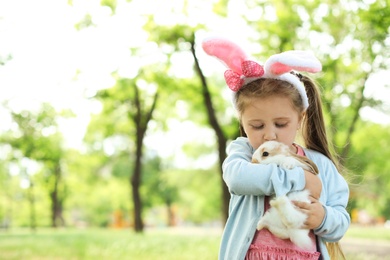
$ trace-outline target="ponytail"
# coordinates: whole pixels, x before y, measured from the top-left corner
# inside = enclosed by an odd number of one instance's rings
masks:
[[[303,139],[307,148],[317,151],[323,154],[329,158],[335,165],[338,170],[340,170],[339,162],[336,159],[334,150],[332,145],[330,145],[326,132],[325,122],[323,114],[321,98],[320,90],[314,82],[309,78],[303,75],[302,80],[304,84],[309,101],[309,106],[306,111],[306,115],[303,121],[303,132],[302,130]]]

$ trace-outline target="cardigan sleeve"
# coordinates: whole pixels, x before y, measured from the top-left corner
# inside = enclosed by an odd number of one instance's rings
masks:
[[[314,230],[315,234],[321,237],[328,242],[337,242],[343,237],[350,225],[350,217],[346,209],[349,197],[349,188],[347,182],[337,170],[335,166],[328,158],[321,154],[312,151],[306,154],[306,155],[316,163],[319,168],[320,173],[319,176],[322,182],[323,189],[322,190],[320,200],[325,210],[325,216],[321,225]]]
[[[283,169],[274,164],[266,165],[251,163],[251,158],[254,150],[249,143],[247,138],[241,137],[231,143],[227,148],[228,155],[224,162],[222,167],[224,180],[228,187],[230,192],[235,195],[255,195],[259,196],[276,194],[277,196],[284,195],[291,191],[303,190],[305,186],[305,180],[304,171],[299,167],[289,170]]]

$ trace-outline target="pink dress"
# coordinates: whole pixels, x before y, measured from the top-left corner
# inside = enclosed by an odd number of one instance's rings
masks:
[[[320,255],[320,254],[317,250],[316,242],[316,238],[312,230],[310,231],[309,235],[312,241],[312,245],[310,249],[306,250],[302,249],[294,244],[288,239],[281,239],[273,235],[269,230],[264,228],[256,232],[252,242],[246,255],[245,260],[259,260],[257,259],[267,260],[318,260]],[[269,197],[265,197],[265,212],[270,208],[269,201]],[[301,155],[305,155],[303,150],[300,146],[296,146],[298,150],[297,154]]]

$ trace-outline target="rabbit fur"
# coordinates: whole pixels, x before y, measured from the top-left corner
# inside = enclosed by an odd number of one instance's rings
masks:
[[[290,239],[293,243],[304,249],[310,248],[311,240],[309,236],[309,229],[301,229],[308,216],[293,205],[292,201],[300,201],[310,203],[308,190],[304,190],[300,191],[291,192],[286,195],[275,197],[270,202],[271,207],[258,222],[257,227],[258,230],[266,228],[276,236],[282,239]],[[292,153],[287,145],[276,141],[269,141],[262,144],[254,153],[252,157],[252,163],[269,164],[274,163],[286,169],[291,169],[295,167],[301,167],[306,170],[313,172],[314,174],[318,174],[318,168],[311,160],[303,156]]]

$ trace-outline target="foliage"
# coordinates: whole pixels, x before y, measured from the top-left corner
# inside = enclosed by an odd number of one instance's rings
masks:
[[[174,169],[170,170],[166,170],[160,173],[165,179],[166,184],[170,189],[165,188],[165,192],[174,189],[175,195],[175,203],[179,209],[179,217],[185,222],[196,223],[198,224],[206,222],[210,222],[220,219],[221,207],[219,183],[219,178],[216,173],[218,169],[211,170],[189,169]]]
[[[348,167],[360,177],[354,181],[355,183],[352,187],[352,199],[357,200],[356,205],[359,208],[364,208],[370,211],[375,217],[383,216],[387,219],[390,219],[390,195],[386,192],[390,187],[390,163],[388,159],[390,156],[390,152],[388,148],[390,137],[390,131],[389,127],[382,126],[374,124],[366,124],[354,135],[351,154],[348,160]]]
[[[8,171],[12,163],[7,162],[0,164],[0,228],[8,229],[14,226],[25,227],[30,227],[31,225],[30,213],[31,207],[28,197],[29,190],[25,187],[21,187],[21,183],[24,183],[25,176]],[[39,218],[36,218],[36,226],[49,226],[50,220],[50,205],[49,198],[45,189],[45,186],[39,178],[41,173],[34,173],[36,174],[30,177],[35,184],[34,190],[35,206],[36,212],[39,212]],[[12,167],[18,167],[14,162]]]
[[[12,55],[8,54],[9,55],[1,55],[0,53],[0,66],[3,66],[4,65],[11,60],[12,60]]]
[[[183,171],[183,170],[176,174],[176,179],[181,187],[187,187],[184,189],[180,189],[180,203],[184,211],[183,214],[183,218],[199,224],[202,223],[215,221],[220,219],[222,206],[221,195],[221,191],[219,188],[220,179],[216,173],[218,170],[215,166],[215,169],[207,170],[199,170]],[[185,205],[191,205],[191,207],[185,207]]]
[[[21,177],[27,184],[26,198],[29,203],[30,211],[30,224],[33,229],[36,225],[35,192],[35,181],[34,162],[43,164],[40,174],[42,175],[39,184],[44,185],[50,198],[51,216],[52,227],[64,224],[63,220],[62,211],[63,202],[66,197],[66,185],[62,175],[61,161],[64,156],[64,149],[62,144],[63,138],[59,131],[56,119],[60,116],[50,104],[43,103],[38,112],[25,110],[18,112],[10,110],[12,118],[16,124],[17,128],[6,132],[0,141],[7,143],[12,147],[10,154],[10,160],[14,160],[18,162],[20,168],[19,173]],[[61,116],[69,116],[70,113],[63,111]]]

